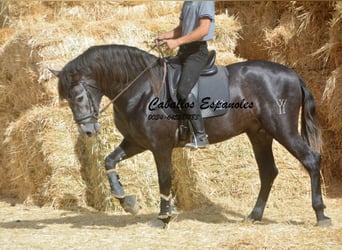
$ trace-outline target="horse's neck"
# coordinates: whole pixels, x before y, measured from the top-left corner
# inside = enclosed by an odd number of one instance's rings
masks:
[[[119,102],[127,102],[131,107],[134,103],[130,99],[134,100],[139,99],[139,96],[144,95],[148,95],[151,93],[155,92],[154,90],[159,88],[161,76],[160,75],[160,65],[158,65],[158,58],[148,54],[140,53],[128,52],[129,56],[125,57],[116,55],[116,59],[120,58],[120,61],[110,63],[117,66],[113,68],[106,65],[104,67],[106,72],[103,72],[102,76],[103,76],[101,83],[100,83],[103,94],[112,100],[122,100]],[[134,62],[130,59],[134,56]]]

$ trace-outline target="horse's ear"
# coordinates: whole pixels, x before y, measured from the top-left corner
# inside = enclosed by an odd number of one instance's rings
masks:
[[[82,77],[82,73],[78,71],[79,72],[74,73],[72,76],[72,81],[74,84],[78,84],[80,80]]]
[[[59,75],[61,71],[56,70],[48,68],[51,73],[52,73],[57,77],[59,77]]]

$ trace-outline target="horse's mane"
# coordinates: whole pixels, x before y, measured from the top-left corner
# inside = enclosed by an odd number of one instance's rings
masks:
[[[97,86],[104,91],[118,89],[122,89],[124,85],[132,81],[136,78],[136,76],[148,67],[152,68],[148,72],[154,76],[160,75],[160,67],[151,67],[156,63],[160,63],[157,57],[137,48],[124,45],[101,45],[91,47],[83,53],[68,63],[63,69],[60,78],[60,84],[59,88],[60,96],[65,97],[69,89],[71,84],[76,83],[82,75],[94,80],[101,86]],[[151,84],[161,85],[157,81],[152,81]],[[158,86],[152,86],[154,90]]]

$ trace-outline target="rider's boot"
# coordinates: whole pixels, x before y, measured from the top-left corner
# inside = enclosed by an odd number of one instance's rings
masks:
[[[205,148],[209,146],[208,136],[207,135],[205,131],[204,124],[200,109],[196,99],[192,93],[190,93],[185,102],[190,104],[194,103],[193,107],[181,110],[185,113],[183,114],[189,115],[192,126],[194,131],[194,135],[192,136],[192,140],[184,146],[189,147],[194,149],[201,148]]]

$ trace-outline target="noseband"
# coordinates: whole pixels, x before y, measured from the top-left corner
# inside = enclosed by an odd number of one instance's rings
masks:
[[[80,84],[84,89],[86,92],[90,109],[90,113],[84,115],[78,116],[75,115],[76,113],[77,112],[73,112],[74,114],[74,119],[76,123],[80,125],[83,121],[88,119],[91,118],[97,121],[99,116],[99,112],[95,107],[95,101],[91,93],[87,88],[87,86],[91,87],[97,90],[99,89],[96,86],[84,83],[85,82],[80,82]]]

